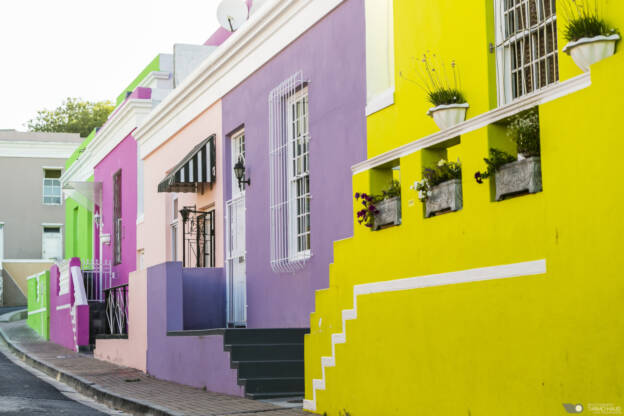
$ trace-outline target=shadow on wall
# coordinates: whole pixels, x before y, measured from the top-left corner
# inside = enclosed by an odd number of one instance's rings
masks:
[[[179,263],[181,270],[176,270],[175,273],[181,273],[182,279],[182,299],[169,299],[169,293],[167,303],[176,305],[182,301],[183,325],[183,330],[196,330],[201,329],[224,328],[226,319],[226,290],[224,272],[223,268],[187,269],[181,268],[181,264]]]

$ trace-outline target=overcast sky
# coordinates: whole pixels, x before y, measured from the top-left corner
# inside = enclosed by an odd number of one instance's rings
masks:
[[[219,0],[111,0],[104,1],[84,0],[0,0],[0,129],[26,130],[25,122],[34,117],[39,109],[57,107],[65,97],[78,97],[88,100],[114,100],[118,95],[158,53],[172,53],[173,43],[203,44],[217,28],[216,9]]]

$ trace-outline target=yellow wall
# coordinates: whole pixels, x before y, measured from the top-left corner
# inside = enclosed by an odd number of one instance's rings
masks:
[[[485,168],[483,160],[498,128],[489,126],[462,136],[460,144],[448,150],[450,159],[462,158],[464,209],[425,220],[420,202],[409,186],[421,179],[422,151],[401,158],[403,224],[374,233],[356,224],[353,238],[335,242],[329,289],[316,292],[316,311],[310,317],[311,334],[306,337],[306,399],[313,399],[312,379],[321,379],[321,356],[331,356],[331,335],[343,332],[341,311],[353,308],[353,285],[544,259],[547,265],[547,274],[358,296],[357,319],[346,322],[346,343],[336,345],[336,366],[325,370],[326,390],[316,390],[317,413],[333,416],[346,409],[352,416],[375,415],[564,415],[563,403],[612,403],[624,407],[624,287],[621,237],[624,227],[619,214],[624,200],[621,190],[623,138],[620,126],[620,97],[624,92],[624,55],[620,53],[592,67],[592,86],[540,106],[544,192],[492,203],[488,184],[477,185],[472,174]],[[411,57],[428,49],[457,60],[462,67],[463,86],[471,106],[469,118],[495,107],[494,57],[488,51],[491,17],[490,2],[468,2],[457,0],[395,1],[395,50],[397,75]],[[428,106],[419,88],[397,76],[396,104],[368,118],[369,157],[437,131],[433,121],[424,115]],[[609,19],[624,29],[624,3],[608,1]],[[367,172],[354,176],[354,191],[368,191],[377,173]],[[560,75],[563,80],[579,74],[568,55],[560,54]]]

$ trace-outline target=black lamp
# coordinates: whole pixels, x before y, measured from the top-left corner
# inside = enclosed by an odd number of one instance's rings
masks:
[[[244,188],[243,184],[248,184],[246,185],[250,186],[250,178],[245,179],[245,167],[244,162],[242,156],[239,156],[238,160],[234,166],[233,168],[234,170],[235,175],[238,181],[239,187],[242,191]]]

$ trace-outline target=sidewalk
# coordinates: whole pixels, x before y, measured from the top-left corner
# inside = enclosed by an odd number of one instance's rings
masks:
[[[269,403],[215,393],[153,378],[138,370],[133,369],[98,360],[86,355],[74,352],[52,343],[41,340],[36,333],[29,328],[24,320],[15,322],[0,323],[0,334],[14,353],[28,364],[69,385],[81,393],[120,410],[136,414],[165,415],[240,416],[246,415],[279,416],[307,415],[302,410],[281,408]]]

